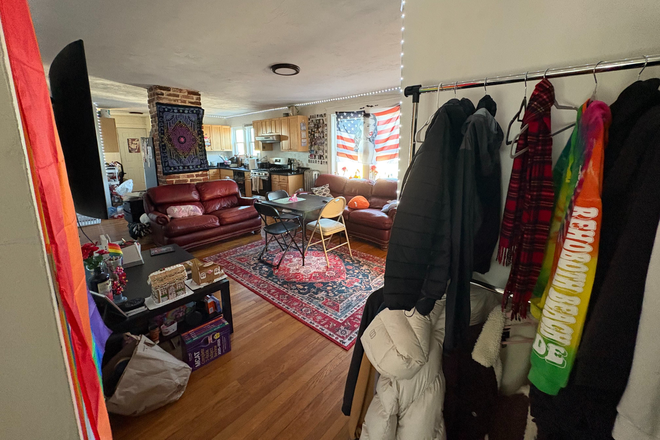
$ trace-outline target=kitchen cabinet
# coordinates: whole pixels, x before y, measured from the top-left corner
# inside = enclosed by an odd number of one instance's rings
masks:
[[[224,179],[228,178],[233,180],[233,171],[230,169],[220,169],[220,179]]]
[[[294,151],[305,152],[309,151],[308,126],[307,128],[308,121],[307,117],[302,115],[263,120],[253,121],[253,127],[255,132],[255,136],[266,134],[279,134],[281,137],[280,147],[281,151]],[[260,150],[272,150],[272,144],[263,144],[260,142],[255,142],[255,149]]]
[[[284,190],[290,195],[294,193],[299,189],[303,188],[303,174],[293,175],[283,175],[271,174],[271,181],[272,191]]]
[[[253,128],[255,137],[268,133],[266,122],[266,120],[259,120],[257,121],[253,121]],[[254,147],[256,151],[273,151],[273,144],[267,143],[263,143],[255,140],[255,147]]]
[[[209,171],[209,180],[218,180],[221,178],[220,175],[220,170],[218,169],[210,168]]]
[[[203,125],[204,138],[205,146],[207,151],[232,151],[231,134],[231,126],[213,125]]]

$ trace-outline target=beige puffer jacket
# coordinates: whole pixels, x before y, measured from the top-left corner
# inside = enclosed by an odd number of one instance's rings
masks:
[[[367,328],[361,338],[365,353],[380,375],[376,387],[376,394],[367,412],[360,440],[442,440],[446,438],[443,417],[445,386],[442,364],[443,343],[445,330],[445,299],[436,302],[434,309],[427,317],[416,312],[385,309],[378,314]],[[484,322],[488,313],[500,301],[497,297],[477,289],[471,293],[471,325]]]

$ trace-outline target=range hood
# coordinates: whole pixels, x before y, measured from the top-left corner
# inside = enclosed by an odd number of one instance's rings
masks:
[[[257,137],[256,135],[255,140],[263,143],[279,143],[281,140],[281,136],[278,134],[263,134],[258,136]]]

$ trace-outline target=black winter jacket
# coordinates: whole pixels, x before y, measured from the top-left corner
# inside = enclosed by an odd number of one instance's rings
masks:
[[[501,197],[501,172],[499,151],[503,138],[503,132],[494,118],[496,105],[490,96],[485,96],[479,103],[477,111],[468,118],[463,128],[464,138],[456,158],[455,175],[452,190],[451,235],[451,279],[447,294],[445,348],[450,351],[464,338],[470,322],[470,285],[473,269],[485,274],[489,269],[495,246],[498,239]]]
[[[404,179],[400,201],[391,233],[385,271],[384,304],[390,309],[412,309],[421,298],[422,305],[418,309],[426,315],[431,311],[436,299],[440,299],[445,293],[449,279],[451,255],[451,184],[454,178],[455,158],[462,141],[462,128],[468,116],[474,112],[474,105],[465,98],[460,101],[452,98],[436,112],[426,133],[426,138],[416,153]]]

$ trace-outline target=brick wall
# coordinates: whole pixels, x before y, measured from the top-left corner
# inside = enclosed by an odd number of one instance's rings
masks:
[[[159,151],[158,122],[157,122],[156,103],[185,105],[201,107],[201,96],[198,91],[169,87],[155,85],[148,88],[148,103],[151,121],[151,134],[155,148],[156,164],[158,180],[159,185],[182,183],[194,183],[209,180],[209,176],[207,171],[203,171],[190,173],[167,175],[162,175],[162,166]]]

